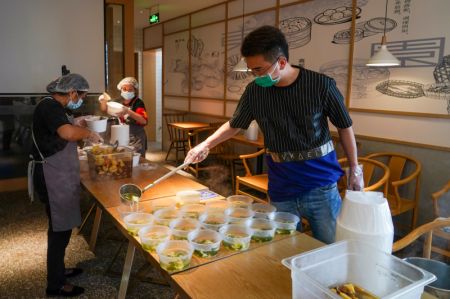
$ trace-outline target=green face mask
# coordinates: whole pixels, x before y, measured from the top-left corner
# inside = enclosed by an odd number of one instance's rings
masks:
[[[270,87],[276,84],[280,81],[280,75],[278,78],[274,79],[273,80],[272,75],[275,70],[275,67],[272,72],[264,75],[263,76],[259,76],[255,78],[255,82],[258,86],[265,87]],[[277,63],[278,65],[278,62]]]

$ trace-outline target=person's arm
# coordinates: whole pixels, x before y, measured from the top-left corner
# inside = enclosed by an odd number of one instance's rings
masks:
[[[361,167],[359,166],[357,156],[357,148],[353,130],[351,126],[344,129],[337,128],[338,132],[344,152],[347,158],[349,165],[349,170],[347,182],[347,190],[362,191],[364,187],[363,172]]]
[[[133,110],[126,107],[125,106],[124,113],[125,114],[127,114],[139,124],[142,125],[146,125],[147,123],[147,119],[145,118],[140,114],[134,111]]]
[[[107,110],[107,103],[108,101],[107,96],[106,98],[104,94],[100,95],[98,99],[100,104],[99,106],[101,111],[104,112],[108,111]]]
[[[63,139],[69,141],[77,141],[85,139],[87,139],[93,142],[99,142],[102,140],[100,136],[96,133],[85,128],[76,126],[69,124],[65,124],[57,128],[57,134]]]
[[[194,163],[198,163],[204,160],[207,156],[209,152],[209,149],[214,147],[230,138],[235,135],[239,132],[240,128],[232,128],[228,122],[226,122],[218,129],[204,141],[199,144],[190,150],[187,155],[184,162]]]

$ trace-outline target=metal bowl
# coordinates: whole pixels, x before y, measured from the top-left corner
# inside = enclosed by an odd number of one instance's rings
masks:
[[[450,299],[450,266],[445,263],[438,261],[424,258],[414,257],[410,257],[403,259],[406,261],[427,271],[434,274],[436,276],[437,280],[430,284],[425,287],[425,291],[441,299]]]
[[[120,187],[119,191],[119,195],[122,203],[126,205],[131,205],[138,204],[140,200],[142,193],[142,191],[137,185],[133,184],[125,184]]]

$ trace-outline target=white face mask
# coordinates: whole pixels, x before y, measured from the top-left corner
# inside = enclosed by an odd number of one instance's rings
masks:
[[[125,100],[130,100],[134,98],[135,97],[135,93],[133,92],[129,92],[123,91],[122,90],[121,95]]]

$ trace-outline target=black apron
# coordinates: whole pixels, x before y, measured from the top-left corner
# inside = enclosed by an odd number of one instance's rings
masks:
[[[57,232],[69,230],[81,225],[80,197],[80,167],[77,150],[77,143],[68,141],[64,149],[48,157],[44,158],[35,140],[34,133],[32,135],[34,143],[41,157],[43,166],[43,171],[49,200],[49,204],[53,231]],[[73,118],[68,116],[69,122],[73,123]],[[31,161],[32,165],[39,161]]]

